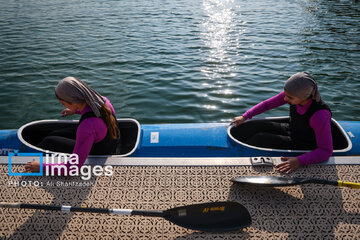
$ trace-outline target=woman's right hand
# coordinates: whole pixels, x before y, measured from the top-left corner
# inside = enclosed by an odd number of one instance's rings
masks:
[[[234,120],[229,124],[231,125],[235,125],[236,127],[245,122],[246,119],[242,116],[237,116],[239,117],[235,117]]]
[[[74,114],[76,113],[68,108],[67,108],[63,110],[62,111],[61,113],[63,117],[69,116]]]
[[[40,162],[38,161],[30,161],[32,162],[28,162],[25,166],[25,171],[28,172],[40,172]]]

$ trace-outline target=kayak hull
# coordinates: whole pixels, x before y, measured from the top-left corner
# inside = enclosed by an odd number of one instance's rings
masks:
[[[149,157],[212,157],[216,158],[223,157],[242,157],[265,156],[273,157],[284,156],[295,156],[304,151],[266,149],[247,145],[236,140],[228,133],[231,129],[227,123],[161,124],[140,125],[134,120],[138,126],[138,130],[135,134],[137,137],[135,144],[128,153],[119,156],[144,158]],[[17,151],[22,153],[37,152],[46,152],[27,143],[22,142],[21,135],[22,127],[18,130],[0,130],[0,155],[6,156],[11,152]],[[337,124],[340,125],[342,133],[349,143],[345,149],[335,150],[333,156],[360,156],[360,122],[352,121],[338,121]],[[43,120],[40,122],[53,121],[61,121],[59,120]]]

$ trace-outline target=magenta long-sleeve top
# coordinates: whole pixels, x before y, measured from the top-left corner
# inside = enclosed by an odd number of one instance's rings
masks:
[[[331,130],[331,112],[325,109],[323,109],[315,112],[311,117],[309,123],[315,134],[317,146],[317,148],[312,151],[303,154],[298,156],[299,161],[301,165],[311,164],[325,161],[331,156],[333,152],[333,148]],[[242,116],[246,119],[250,119],[254,116],[262,113],[268,110],[276,108],[283,105],[287,103],[285,100],[285,93],[281,91],[281,93],[258,104],[245,112]],[[309,108],[312,102],[312,98],[306,105],[302,106],[300,105],[296,105],[297,112],[301,115],[305,114]]]
[[[92,118],[87,118],[82,121],[79,125],[77,129],[75,146],[73,152],[73,153],[78,155],[78,164],[76,164],[79,168],[83,165],[87,158],[91,150],[93,144],[102,141],[106,137],[108,129],[105,123],[101,118],[95,117],[90,117]],[[47,164],[44,161],[43,165],[44,173],[47,173],[47,169],[51,172],[53,165],[65,165],[67,170],[61,169],[60,175],[69,175],[64,173],[70,168],[70,164]],[[114,109],[109,100],[105,97],[103,97],[106,102],[106,104],[111,110],[114,115],[115,113]],[[81,116],[88,112],[92,111],[88,105],[80,112]],[[54,168],[54,174],[58,175],[58,168]],[[48,168],[45,167],[48,166]]]

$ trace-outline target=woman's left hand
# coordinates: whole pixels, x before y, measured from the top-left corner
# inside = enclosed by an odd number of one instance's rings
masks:
[[[286,162],[281,163],[276,166],[277,170],[281,172],[281,173],[285,173],[288,174],[293,171],[300,167],[300,165],[299,161],[297,157],[281,157],[281,161],[282,160]]]
[[[40,172],[40,162],[38,161],[30,161],[32,162],[28,162],[25,166],[25,171],[28,172]]]
[[[69,116],[74,114],[76,113],[72,110],[68,108],[67,108],[63,110],[62,111],[61,113],[63,117]]]

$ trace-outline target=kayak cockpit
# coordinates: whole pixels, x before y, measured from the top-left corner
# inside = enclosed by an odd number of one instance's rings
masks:
[[[305,152],[314,149],[285,149],[281,145],[275,148],[265,147],[261,147],[254,145],[250,145],[243,137],[246,133],[250,122],[253,124],[261,124],[265,120],[274,121],[280,123],[289,123],[290,117],[269,117],[271,118],[259,119],[255,119],[249,120],[240,125],[236,127],[231,125],[228,129],[228,136],[234,141],[238,144],[251,148],[264,151],[273,151],[284,152],[284,150],[287,152]],[[349,151],[352,147],[352,143],[344,130],[341,126],[336,120],[332,119],[331,123],[331,127],[333,142],[333,146],[334,152],[345,152]]]
[[[54,150],[50,151],[47,149],[42,149],[37,146],[45,137],[50,135],[53,131],[61,129],[70,129],[70,135],[73,134],[73,138],[75,139],[78,122],[77,120],[41,120],[39,121],[31,122],[21,127],[18,131],[18,137],[23,144],[31,148],[44,152],[61,152]],[[141,132],[140,125],[135,119],[117,119],[119,130],[120,128],[120,138],[121,140],[117,149],[116,155],[121,156],[127,156],[133,153],[136,149],[139,143],[140,133]]]

